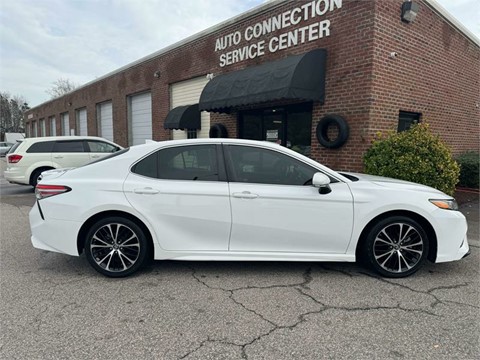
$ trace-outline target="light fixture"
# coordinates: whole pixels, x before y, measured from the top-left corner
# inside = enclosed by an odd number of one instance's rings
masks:
[[[212,80],[213,79],[215,75],[212,73],[208,73],[206,76],[207,80]]]
[[[154,74],[154,77],[158,79],[159,77],[160,79],[161,72],[160,71],[156,71]]]
[[[413,1],[407,0],[402,5],[402,10],[401,17],[402,21],[409,23],[412,23],[415,19],[418,13],[419,9],[419,8],[418,4],[411,2]]]

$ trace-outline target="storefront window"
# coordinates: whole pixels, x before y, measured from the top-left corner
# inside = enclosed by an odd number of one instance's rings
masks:
[[[263,109],[241,112],[239,122],[240,138],[273,142],[280,144],[309,157],[311,149],[312,103],[307,103],[275,108]]]

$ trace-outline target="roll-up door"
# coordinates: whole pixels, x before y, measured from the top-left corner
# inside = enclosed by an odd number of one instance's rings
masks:
[[[83,136],[84,136],[88,135],[87,124],[87,112],[86,108],[81,109],[77,110],[76,114],[77,118],[76,120],[77,124],[78,135]]]
[[[204,76],[172,84],[170,88],[170,98],[171,100],[170,109],[180,106],[194,104],[198,103],[203,89],[208,82],[208,79]],[[197,138],[209,138],[210,118],[210,114],[207,112],[201,112],[201,128],[197,133]],[[173,130],[173,139],[187,139],[187,130]]]
[[[144,144],[147,139],[152,140],[152,111],[151,92],[129,96],[129,145],[133,145]]]
[[[56,136],[56,120],[54,116],[50,117],[50,136]]]
[[[42,137],[46,136],[46,132],[45,121],[46,120],[42,119],[40,121],[40,137]]]
[[[105,102],[97,105],[97,116],[99,136],[109,140],[113,142],[113,120],[112,105],[112,101],[108,102]]]
[[[70,130],[69,119],[69,113],[64,113],[62,114],[61,115],[62,133],[62,135],[66,136],[69,135]]]

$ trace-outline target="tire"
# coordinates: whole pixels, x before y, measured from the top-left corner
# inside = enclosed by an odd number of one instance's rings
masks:
[[[345,144],[348,139],[349,135],[349,128],[348,124],[344,118],[338,115],[326,115],[321,119],[316,128],[316,133],[317,139],[321,145],[327,148],[334,149],[338,148]],[[338,136],[334,139],[330,139],[328,136],[328,130],[330,126],[334,126],[338,128]]]
[[[30,180],[30,185],[31,185],[35,188],[38,182],[38,179],[42,172],[48,170],[46,169],[36,169],[32,174]]]
[[[422,265],[427,257],[429,248],[429,242],[427,234],[420,224],[408,217],[404,216],[393,216],[380,221],[373,226],[368,233],[363,249],[363,260],[375,271],[384,277],[395,278],[399,278],[406,277],[416,272]]]
[[[226,128],[223,124],[219,123],[212,125],[209,131],[209,137],[212,138],[228,138],[228,132]]]
[[[88,261],[93,268],[98,272],[106,276],[115,278],[128,276],[134,273],[142,267],[146,261],[149,250],[149,244],[145,235],[141,228],[131,220],[121,217],[109,217],[99,221],[93,225],[87,234],[85,240],[84,250]]]

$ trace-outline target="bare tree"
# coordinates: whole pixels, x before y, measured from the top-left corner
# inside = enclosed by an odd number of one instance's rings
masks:
[[[59,78],[59,79],[55,81],[52,83],[52,87],[46,90],[45,92],[50,95],[52,100],[53,99],[62,96],[74,90],[78,85],[71,81],[71,80],[63,78]]]
[[[16,95],[12,97],[8,92],[0,92],[0,133],[11,132],[24,132],[24,112],[29,109],[26,99],[20,95]]]

